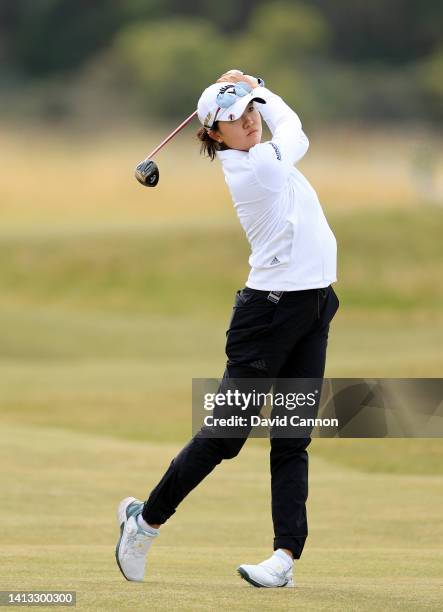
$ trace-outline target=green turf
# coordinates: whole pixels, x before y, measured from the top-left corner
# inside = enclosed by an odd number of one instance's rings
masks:
[[[296,590],[255,590],[237,577],[235,570],[239,563],[259,561],[268,556],[272,542],[267,449],[248,443],[236,460],[223,463],[182,505],[163,530],[150,555],[146,583],[138,584],[124,582],[115,564],[112,550],[118,533],[114,512],[120,497],[130,494],[144,497],[180,445],[140,443],[41,427],[3,426],[0,433],[0,456],[4,473],[4,494],[0,514],[0,578],[3,589],[76,589],[79,610],[290,610],[296,608],[311,610],[437,610],[441,599],[441,578],[443,570],[441,499],[443,476],[368,474],[314,457],[311,461],[309,513],[311,529],[303,559],[296,564]]]
[[[0,456],[5,494],[0,511],[0,573],[2,588],[76,588],[79,608],[87,610],[151,609],[156,610],[287,610],[298,607],[308,610],[441,610],[443,445],[441,440],[315,440],[311,446],[310,535],[302,561],[297,565],[298,588],[291,592],[254,590],[236,576],[235,565],[267,557],[272,537],[266,440],[250,441],[237,460],[224,463],[183,505],[165,528],[153,552],[148,583],[141,585],[124,583],[112,560],[116,530],[113,513],[119,498],[129,494],[145,496],[191,433],[191,377],[221,376],[225,362],[224,343],[234,292],[245,283],[248,248],[238,226],[199,223],[146,226],[57,227],[3,228],[0,234]],[[331,327],[326,376],[385,377],[441,376],[443,367],[442,210],[416,210],[343,212],[329,217],[339,242],[339,281],[335,287],[342,304]]]

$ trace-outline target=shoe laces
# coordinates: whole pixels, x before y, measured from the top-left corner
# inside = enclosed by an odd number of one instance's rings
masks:
[[[130,529],[127,539],[127,545],[126,547],[127,553],[134,557],[140,558],[145,556],[149,548],[151,542],[152,536],[138,526]]]
[[[287,572],[284,567],[283,564],[277,561],[279,567],[276,567],[276,560],[274,556],[272,556],[267,559],[259,564],[261,566],[268,571],[273,575],[281,578],[285,576]]]

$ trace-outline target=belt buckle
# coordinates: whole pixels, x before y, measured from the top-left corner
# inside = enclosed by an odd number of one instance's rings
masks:
[[[268,294],[267,299],[276,304],[278,303],[282,296],[284,292],[285,291],[272,291]]]

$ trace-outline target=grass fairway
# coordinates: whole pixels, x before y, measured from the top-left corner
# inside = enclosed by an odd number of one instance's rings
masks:
[[[180,445],[140,443],[41,427],[3,426],[0,435],[0,456],[5,494],[0,513],[1,555],[0,574],[2,589],[76,589],[79,609],[90,610],[292,610],[441,610],[441,579],[443,567],[441,503],[442,475],[398,475],[362,472],[315,457],[311,460],[310,508],[311,532],[302,560],[296,566],[297,589],[253,589],[236,575],[235,566],[267,557],[272,539],[267,444],[250,441],[235,462],[225,462],[186,500],[164,528],[151,553],[149,574],[144,584],[124,582],[113,559],[113,547],[118,533],[113,511],[120,497],[128,493],[144,496]]]
[[[297,589],[251,589],[234,571],[241,562],[257,562],[269,555],[272,541],[267,440],[250,440],[236,461],[223,463],[183,504],[163,529],[150,557],[150,570],[145,584],[128,584],[118,572],[114,559],[116,503],[125,495],[145,497],[191,432],[191,378],[221,376],[224,366],[224,343],[234,292],[247,278],[247,244],[228,204],[220,176],[212,166],[203,186],[195,181],[200,172],[180,164],[175,183],[163,181],[154,202],[128,186],[127,173],[135,146],[108,149],[109,181],[98,180],[106,150],[87,151],[76,142],[71,156],[54,147],[50,168],[45,155],[36,156],[37,169],[18,181],[12,172],[23,155],[19,145],[7,161],[11,170],[3,186],[3,222],[0,234],[0,467],[4,493],[0,511],[0,589],[76,589],[79,609],[88,610],[369,610],[442,610],[442,566],[443,446],[441,440],[315,440],[311,446],[310,537],[296,571]],[[342,305],[331,327],[326,375],[346,377],[440,377],[443,367],[442,209],[412,205],[414,194],[391,178],[392,208],[346,207],[364,187],[357,172],[352,191],[334,214],[324,207],[339,242],[339,283],[335,286]],[[341,182],[330,169],[322,177],[330,194]],[[175,173],[172,151],[164,172]]]

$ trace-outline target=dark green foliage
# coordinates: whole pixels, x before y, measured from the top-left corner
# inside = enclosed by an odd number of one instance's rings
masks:
[[[380,62],[398,65],[417,60],[433,53],[442,40],[443,4],[440,0],[427,0],[423,3],[418,0],[373,0],[366,2],[351,0],[312,0],[309,4],[317,6],[321,11],[333,30],[333,51],[336,58],[351,62],[372,62],[376,60]]]
[[[443,104],[441,75],[443,3],[436,0],[373,0],[367,3],[348,0],[274,0],[225,0],[221,3],[201,0],[48,0],[0,0],[0,93],[29,99],[29,89],[19,89],[30,86],[32,100],[35,96],[35,84],[38,80],[36,108],[46,108],[46,114],[51,116],[54,98],[74,98],[64,85],[69,77],[74,90],[100,91],[103,102],[116,92],[142,111],[162,117],[179,117],[193,107],[200,91],[224,69],[236,67],[265,77],[269,85],[299,109],[305,119],[414,120],[441,120]],[[178,94],[173,100],[169,94],[171,83],[175,84]],[[66,114],[76,111],[75,102],[66,104]],[[4,96],[3,107],[17,107]]]

